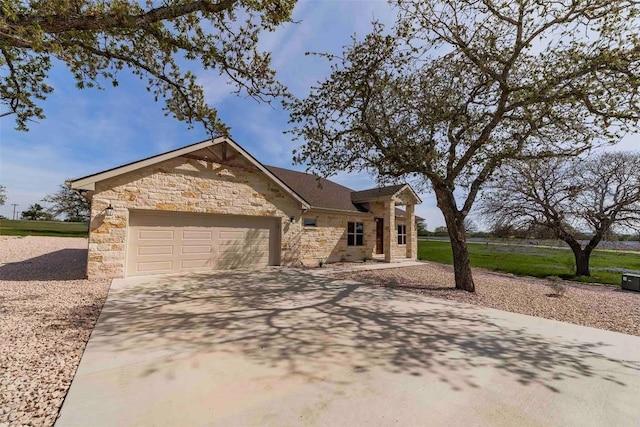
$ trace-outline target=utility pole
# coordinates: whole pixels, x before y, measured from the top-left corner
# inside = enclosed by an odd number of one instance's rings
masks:
[[[13,209],[13,215],[12,219],[15,220],[16,218],[16,207],[19,205],[14,203],[13,205],[12,203]]]

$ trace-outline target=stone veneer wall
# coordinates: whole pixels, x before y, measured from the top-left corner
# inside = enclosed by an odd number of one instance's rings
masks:
[[[301,254],[303,264],[309,266],[318,266],[320,262],[361,261],[372,256],[375,249],[376,233],[376,225],[373,216],[368,214],[358,215],[359,214],[330,213],[311,210],[305,213],[302,218],[316,218],[316,226],[304,227],[301,240]],[[364,246],[347,246],[347,225],[348,221],[363,222],[364,228]]]
[[[124,277],[125,267],[128,217],[130,209],[138,209],[219,214],[230,214],[281,217],[281,251],[280,258],[283,265],[300,264],[300,241],[301,235],[300,204],[244,159],[236,159],[234,167],[184,158],[177,158],[97,183],[92,203],[87,272],[90,278],[107,277]],[[113,215],[106,217],[103,212],[110,203],[114,209]],[[292,224],[289,219],[292,215],[296,219]]]
[[[394,237],[395,235],[393,245],[392,245],[395,258],[396,257],[406,257],[406,249],[407,249],[406,245],[398,245],[397,234],[397,226],[400,225],[405,225],[405,221],[404,219],[400,217],[396,217],[396,219],[395,223],[396,227]]]

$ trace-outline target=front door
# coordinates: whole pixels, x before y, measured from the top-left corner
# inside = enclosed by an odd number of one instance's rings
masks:
[[[376,254],[383,254],[384,240],[384,219],[382,218],[377,218],[375,219],[376,223]]]

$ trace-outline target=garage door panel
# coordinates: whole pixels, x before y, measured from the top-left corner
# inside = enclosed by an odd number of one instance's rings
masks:
[[[148,256],[161,255],[171,255],[173,252],[173,245],[143,245],[145,246],[140,245],[138,248],[138,255],[143,256],[150,255]]]
[[[147,229],[143,229],[138,231],[138,240],[172,240],[175,238],[175,234],[173,230],[161,230]]]
[[[146,262],[137,262],[136,269],[140,272],[171,272],[173,269],[173,261],[152,261]]]
[[[204,259],[182,259],[180,265],[182,269],[208,269],[212,268],[212,258],[206,258]]]
[[[129,241],[127,251],[127,275],[140,275],[186,271],[251,267],[265,267],[278,259],[270,249],[275,247],[279,219],[263,217],[252,217],[211,215],[178,213],[156,213],[132,211],[130,217]]]
[[[212,240],[213,236],[213,232],[209,230],[182,230],[182,240]]]
[[[227,231],[219,231],[218,237],[221,242],[226,241],[241,241],[244,239],[245,235],[244,231],[240,230],[231,230]]]
[[[194,245],[182,244],[181,247],[181,254],[185,255],[190,254],[213,254],[213,247],[210,245]]]

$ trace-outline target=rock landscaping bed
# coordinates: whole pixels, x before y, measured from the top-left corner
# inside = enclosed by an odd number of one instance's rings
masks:
[[[30,237],[0,237],[0,426],[49,426],[53,425],[76,370],[89,337],[106,298],[110,280],[85,280],[87,239],[82,238]]]
[[[421,266],[370,270],[335,274],[337,278],[346,279],[418,293],[433,297],[473,304],[513,312],[640,336],[640,293],[621,290],[619,287],[542,279],[517,277],[478,269],[474,269],[475,294],[455,289],[453,271],[451,266],[428,262]]]

